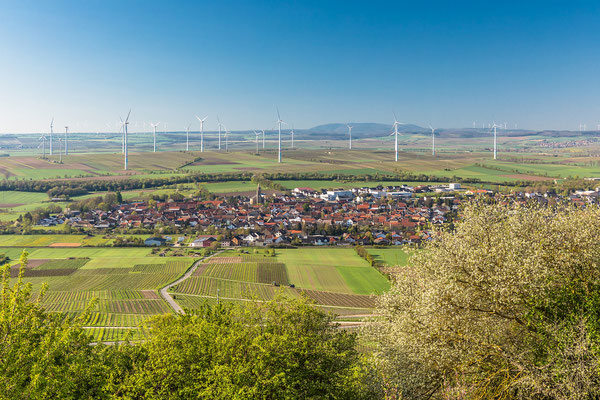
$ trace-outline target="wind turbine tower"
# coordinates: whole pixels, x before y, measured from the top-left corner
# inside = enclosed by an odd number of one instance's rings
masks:
[[[397,121],[397,119],[395,113],[394,114],[394,123],[393,125],[394,131],[391,135],[395,136],[395,160],[397,163],[398,159],[398,136],[399,134],[398,129],[398,125],[404,124]]]
[[[41,158],[45,159],[46,157],[46,136],[43,132],[39,139],[39,140],[43,142],[38,147],[38,148],[41,146],[43,150],[43,157]]]
[[[353,126],[352,126],[348,124],[347,125],[349,136],[349,150],[353,149],[352,148],[352,132]]]
[[[228,151],[228,136],[230,132],[228,131],[226,127],[225,128],[225,149],[227,153]]]
[[[150,123],[150,125],[153,129],[153,152],[156,152],[156,129],[160,122],[156,122],[158,123]]]
[[[204,122],[207,118],[207,116],[201,119],[200,117],[196,116],[196,117],[200,123],[201,133],[201,152],[204,152],[203,135],[203,124]]]
[[[219,117],[217,115],[218,127],[218,150],[221,150],[221,130],[223,126],[220,121]]]
[[[291,136],[291,148],[294,149],[294,131],[293,126],[292,124],[292,128],[290,132]]]
[[[128,126],[129,122],[128,121],[130,116],[131,110],[129,110],[129,112],[125,121],[124,122],[121,118],[123,132],[124,156],[124,170],[128,170]]]
[[[49,154],[52,155],[53,155],[53,127],[54,117],[53,117],[50,125],[50,129],[49,146]]]
[[[278,108],[277,109],[277,114],[278,118],[277,122],[278,126],[278,163],[281,163],[281,125],[284,124],[288,125],[281,119],[280,114]]]
[[[497,128],[501,126],[496,124],[495,125],[495,121],[492,126],[492,127],[494,130],[494,142],[493,157],[495,161],[497,158]]]
[[[431,130],[432,136],[432,156],[435,156],[435,130],[430,124],[429,126]]]
[[[256,154],[260,153],[259,152],[259,145],[258,141],[260,134],[261,133],[254,130],[255,138],[256,150]]]
[[[68,155],[68,126],[65,126],[65,156]]]
[[[265,129],[261,130],[262,134],[262,147],[264,151],[265,148],[265,130],[263,130]]]
[[[191,125],[192,124],[189,124],[186,129],[186,151],[189,151],[189,129]]]

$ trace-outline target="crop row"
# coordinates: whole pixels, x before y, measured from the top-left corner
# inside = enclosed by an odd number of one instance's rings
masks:
[[[170,309],[166,303],[162,300],[117,300],[113,301],[100,301],[98,304],[98,311],[103,312],[114,313],[137,314],[161,314],[170,312]]]
[[[107,342],[114,341],[121,341],[126,339],[133,340],[138,340],[142,338],[142,334],[140,330],[135,328],[109,328],[100,327],[94,328],[87,329],[87,333],[92,336],[95,341],[103,341]]]
[[[133,273],[98,275],[88,275],[76,273],[62,280],[57,280],[52,284],[51,288],[58,291],[79,290],[106,290],[129,289],[156,289],[176,279],[180,274],[159,273],[155,274]]]
[[[319,304],[343,307],[370,308],[375,308],[375,300],[373,297],[365,295],[348,294],[313,290],[303,289],[295,289],[301,294],[305,295]]]
[[[217,298],[213,297],[208,297],[192,296],[180,294],[176,294],[176,301],[184,308],[192,310],[197,310],[201,308],[205,304],[211,305],[215,305],[217,302]],[[238,300],[222,299],[221,301],[225,303],[246,303],[246,300]]]
[[[109,290],[83,291],[79,290],[67,291],[51,291],[47,292],[44,298],[44,302],[52,303],[57,302],[68,302],[85,300],[88,301],[93,298],[113,300],[124,299],[140,299],[143,297],[141,291],[122,289],[120,290]]]
[[[204,295],[216,297],[218,293],[221,297],[230,298],[250,298],[255,297],[266,300],[272,299],[274,295],[274,287],[268,285],[245,282],[226,280],[202,276],[203,277],[191,277],[174,287],[173,291],[178,293]]]
[[[235,263],[227,264],[223,263],[221,264],[210,264],[201,271],[196,270],[195,272],[199,272],[204,276],[226,279],[236,280],[248,282],[257,282],[257,263]]]
[[[180,274],[186,271],[191,265],[192,261],[188,260],[189,261],[169,261],[165,264],[137,264],[133,267],[132,272],[151,273],[178,273]]]
[[[206,263],[217,264],[227,264],[238,263],[242,262],[242,257],[212,257],[205,260]]]
[[[139,314],[128,314],[108,313],[92,312],[84,324],[86,326],[107,326],[130,327],[135,327],[139,325],[149,318],[149,315]]]
[[[161,299],[145,300],[147,299],[138,299],[136,300],[98,300],[93,309],[95,311],[109,313],[144,314],[158,314],[171,312],[166,303]],[[88,306],[91,301],[79,300],[80,301],[60,302],[43,302],[42,307],[49,312],[83,312]]]
[[[258,264],[258,282],[263,283],[270,283],[275,282],[281,285],[288,285],[289,281],[285,264],[281,263],[272,263],[262,262]]]
[[[242,262],[274,262],[272,261],[277,259],[276,258],[259,254],[246,254],[242,255]]]
[[[289,284],[287,272],[285,265],[281,263],[265,262],[258,263],[254,262],[245,262],[243,263],[229,263],[207,264],[195,271],[193,276],[203,276],[248,282],[270,284],[273,282],[283,285]]]
[[[79,258],[75,259],[60,259],[50,260],[45,262],[35,269],[40,270],[65,269],[78,269],[84,266],[90,259],[88,258]]]
[[[27,278],[36,277],[50,277],[67,276],[72,274],[77,270],[68,268],[62,269],[48,269],[46,270],[34,268],[36,269],[32,269],[28,268],[24,270],[23,276]],[[11,277],[15,278],[19,275],[20,271],[16,268],[11,268],[10,273],[11,271]]]

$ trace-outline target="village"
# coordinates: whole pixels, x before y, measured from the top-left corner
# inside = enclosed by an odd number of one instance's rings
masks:
[[[503,194],[488,189],[464,190],[459,183],[446,185],[395,186],[330,190],[316,190],[306,187],[298,187],[287,193],[266,195],[258,185],[255,196],[241,196],[207,200],[188,198],[180,200],[128,202],[116,205],[108,210],[96,209],[83,212],[66,208],[63,213],[39,221],[39,225],[50,226],[64,223],[79,231],[92,232],[116,231],[121,233],[136,232],[157,233],[144,241],[143,245],[150,246],[169,245],[199,247],[229,246],[342,245],[392,245],[417,244],[430,238],[432,227],[453,222],[462,203],[478,196],[509,202],[514,201],[521,202],[536,201],[544,204],[550,201],[568,201],[582,206],[589,203],[597,203],[599,190],[577,191],[565,198],[554,193],[518,192]],[[175,234],[185,234],[193,239],[185,242],[185,236]]]

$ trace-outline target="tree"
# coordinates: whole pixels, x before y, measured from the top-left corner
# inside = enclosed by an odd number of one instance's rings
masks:
[[[473,204],[464,209],[454,232],[439,232],[425,249],[411,257],[410,266],[398,272],[392,289],[382,297],[378,310],[381,317],[372,322],[364,333],[377,345],[377,359],[388,386],[407,399],[436,398],[481,398],[593,399],[600,395],[600,212],[596,207],[580,209],[563,206],[552,208]]]
[[[90,344],[90,338],[81,327],[85,314],[78,318],[67,317],[57,314],[51,314],[44,312],[40,304],[46,290],[45,286],[37,296],[32,295],[31,284],[23,282],[23,274],[27,264],[27,254],[25,251],[20,258],[20,271],[18,279],[12,287],[9,285],[10,269],[8,265],[4,266],[2,278],[2,291],[0,295],[0,379],[0,398],[5,399],[33,398],[90,399],[99,397],[102,380],[102,365],[95,356],[94,349]]]
[[[245,399],[250,398],[285,398],[320,399],[373,398],[364,383],[366,372],[356,349],[356,334],[334,328],[330,317],[303,300],[279,299],[265,303],[253,302],[240,306],[225,305],[205,306],[193,314],[160,316],[149,322],[146,332],[147,340],[138,346],[141,350],[129,365],[132,370],[113,374],[124,379],[113,381],[111,391],[127,398],[168,398],[172,399],[209,398]]]

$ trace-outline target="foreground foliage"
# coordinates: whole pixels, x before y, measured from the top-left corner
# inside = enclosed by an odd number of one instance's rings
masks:
[[[454,232],[442,232],[399,273],[391,291],[381,298],[379,310],[381,317],[370,325],[366,332],[377,346],[378,365],[390,398],[420,399],[431,398],[498,399],[512,398],[533,399],[596,399],[600,394],[600,213],[598,208],[581,209],[569,208],[555,209],[532,206],[474,205],[466,208]]]
[[[270,302],[249,302],[242,306],[223,305],[205,306],[193,314],[160,316],[150,320],[143,329],[146,340],[135,344],[125,343],[114,345],[91,345],[91,338],[81,326],[85,316],[75,319],[44,312],[38,302],[45,292],[33,297],[30,284],[23,284],[22,273],[13,287],[9,285],[9,270],[5,267],[2,279],[2,291],[0,302],[0,399],[36,398],[92,399],[188,399],[192,398],[223,399],[281,398],[328,399],[372,398],[377,395],[366,382],[367,370],[356,348],[357,335],[335,328],[330,317],[303,300],[278,298]],[[27,266],[25,254],[20,265]]]

